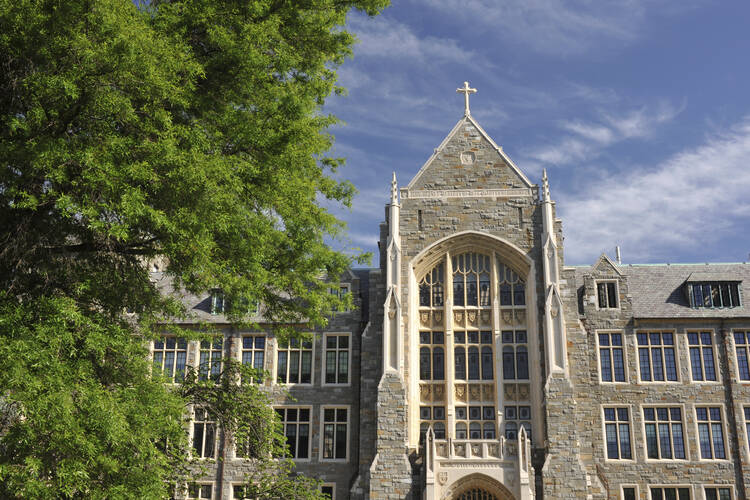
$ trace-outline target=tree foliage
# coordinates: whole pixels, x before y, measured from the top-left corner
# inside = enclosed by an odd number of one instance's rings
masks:
[[[332,177],[342,161],[327,155],[333,139],[325,130],[336,121],[320,109],[326,97],[337,91],[335,68],[350,54],[353,38],[342,26],[351,8],[375,15],[388,0],[213,0],[132,2],[128,0],[0,0],[0,336],[0,496],[15,498],[158,498],[166,492],[164,485],[185,473],[184,417],[188,394],[170,389],[150,376],[145,346],[166,319],[186,314],[178,301],[161,295],[149,277],[147,262],[160,258],[175,286],[196,293],[217,287],[227,293],[230,319],[241,322],[248,303],[263,302],[265,315],[277,323],[325,324],[327,312],[337,305],[320,279],[321,273],[336,277],[352,259],[327,247],[325,238],[338,236],[343,225],[317,202],[323,198],[349,205],[353,187]],[[123,315],[125,309],[140,312],[136,319]],[[235,418],[248,408],[233,406]]]

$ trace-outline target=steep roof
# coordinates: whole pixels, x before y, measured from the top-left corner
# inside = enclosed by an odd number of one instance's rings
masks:
[[[652,265],[642,264],[621,265],[617,267],[627,280],[629,294],[632,298],[633,318],[750,318],[750,263],[725,263],[707,264],[656,264]],[[696,281],[696,276],[702,278],[697,281],[741,281],[742,306],[731,308],[691,308],[686,294],[685,285],[686,281]],[[591,267],[576,267],[575,271],[578,287],[583,283],[583,276],[591,273]]]
[[[457,189],[476,188],[480,189],[503,188],[530,188],[534,185],[478,123],[471,115],[461,118],[424,164],[406,187],[409,190],[436,189]],[[465,173],[471,170],[471,174]]]

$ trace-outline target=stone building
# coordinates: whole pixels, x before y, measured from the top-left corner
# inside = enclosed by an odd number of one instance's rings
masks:
[[[185,344],[169,338],[153,347],[156,363],[187,363],[196,366],[222,353],[267,368],[275,385],[285,385],[295,401],[278,398],[278,407],[298,470],[322,480],[333,499],[592,499],[709,500],[744,499],[750,494],[750,310],[745,281],[750,282],[750,264],[623,265],[603,255],[591,267],[569,267],[564,262],[563,234],[545,174],[540,186],[531,182],[470,115],[468,96],[473,90],[464,84],[465,113],[407,185],[398,187],[395,176],[380,233],[380,269],[353,270],[334,293],[352,293],[357,308],[336,313],[311,344],[282,346],[263,331],[241,331],[226,325],[224,340],[213,345]],[[231,498],[249,463],[213,437],[216,429],[198,413],[190,432],[196,454],[219,458],[195,498]],[[223,323],[218,297],[193,298],[190,306],[201,319]]]

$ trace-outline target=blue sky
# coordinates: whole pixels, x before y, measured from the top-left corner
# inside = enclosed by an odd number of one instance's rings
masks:
[[[348,96],[331,98],[325,108],[347,123],[332,130],[336,137],[335,154],[348,158],[342,174],[360,189],[352,210],[335,212],[348,223],[349,244],[376,253],[378,229],[388,197],[391,172],[396,171],[400,186],[407,183],[463,114],[463,96],[454,92],[466,79],[479,92],[471,97],[472,115],[534,183],[540,183],[543,167],[549,172],[552,195],[564,227],[566,264],[592,264],[603,251],[613,256],[615,245],[621,245],[624,263],[669,262],[736,262],[750,259],[750,1],[583,0],[567,2],[556,0],[397,0],[376,19],[353,13],[347,24],[359,39],[353,55],[339,70],[339,82],[349,90]]]

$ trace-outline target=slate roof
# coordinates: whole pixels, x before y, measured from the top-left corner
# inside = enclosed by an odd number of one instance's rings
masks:
[[[641,264],[621,265],[617,267],[625,276],[628,283],[628,291],[632,301],[633,317],[640,318],[750,318],[750,263],[733,263],[707,264],[661,264],[647,265]],[[696,281],[696,277],[701,277],[700,281],[741,281],[740,288],[742,295],[742,306],[733,308],[691,308],[683,286],[687,280]],[[582,286],[584,275],[591,273],[592,267],[575,267],[577,286]]]

